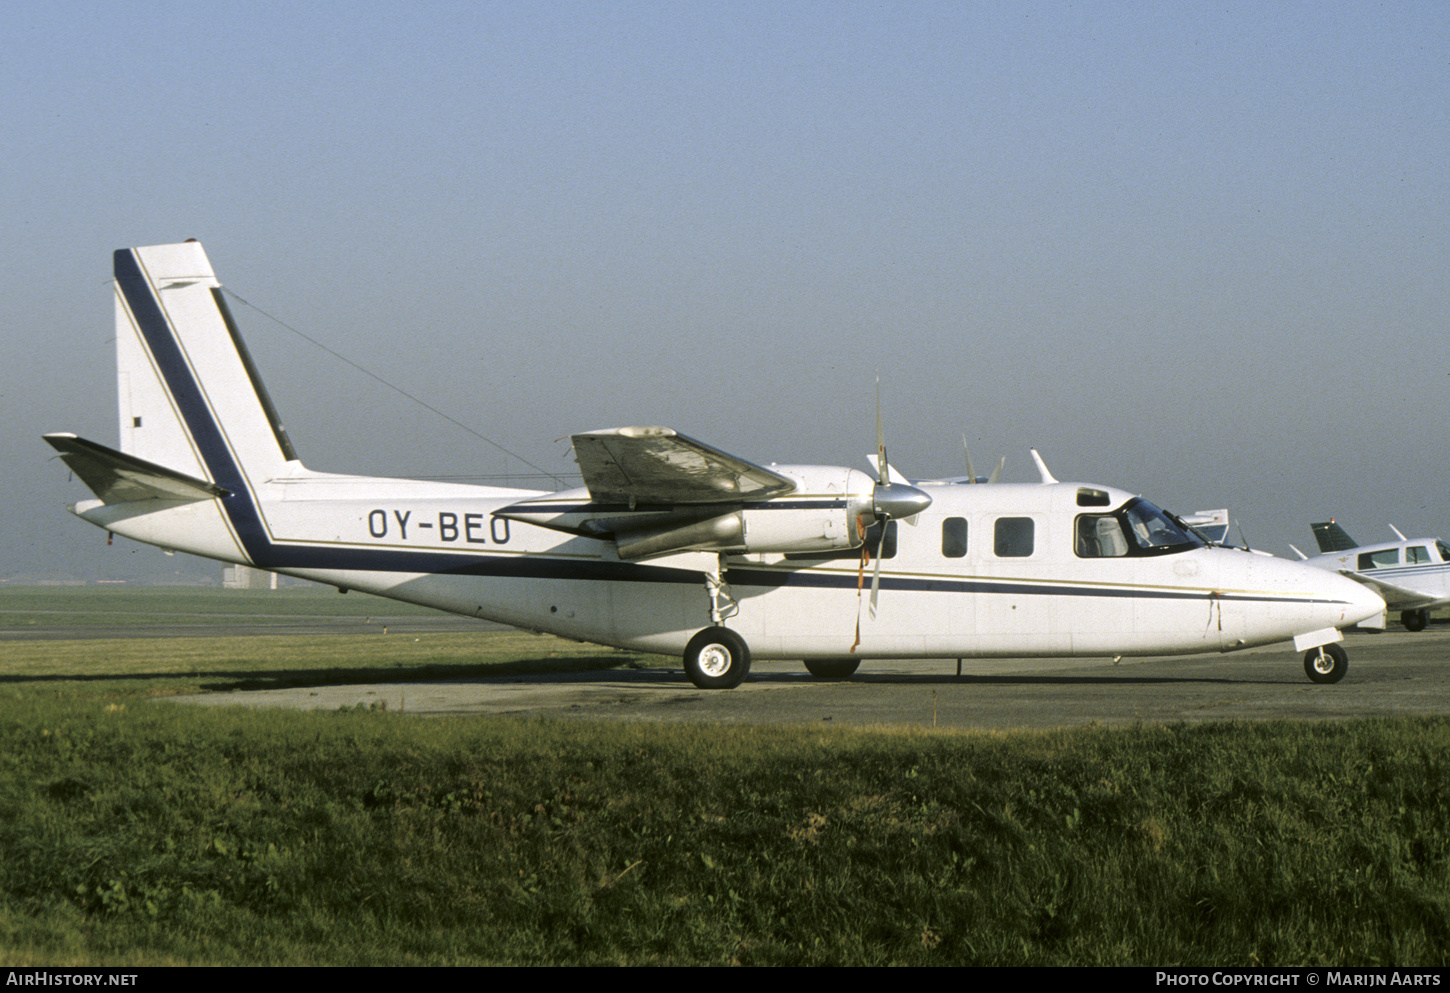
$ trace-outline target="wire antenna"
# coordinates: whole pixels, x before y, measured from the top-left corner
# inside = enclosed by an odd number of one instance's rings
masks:
[[[553,480],[560,488],[564,485],[561,477],[540,467],[511,451],[472,428],[369,370],[301,331],[246,300],[224,286],[223,291],[241,304],[253,310],[322,351],[367,376],[373,380],[466,432],[506,455],[529,467],[541,476]]]

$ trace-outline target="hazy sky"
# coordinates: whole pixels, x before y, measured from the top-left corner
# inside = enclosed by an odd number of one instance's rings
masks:
[[[752,460],[864,465],[875,443],[873,379],[879,374],[891,461],[912,477],[961,473],[963,433],[980,469],[1006,454],[1008,480],[1036,479],[1026,449],[1037,445],[1057,477],[1119,485],[1181,512],[1227,505],[1258,547],[1313,546],[1308,523],[1333,514],[1361,541],[1448,531],[1446,425],[1450,392],[1450,8],[1441,3],[574,3],[14,2],[8,5],[0,97],[6,263],[0,270],[2,496],[12,521],[0,542],[0,571],[141,577],[193,566],[97,531],[63,509],[88,494],[39,438],[50,430],[116,443],[110,268],[113,249],[198,238],[236,295],[548,471],[569,473],[568,433],[627,424],[664,424]],[[531,470],[237,303],[239,323],[304,461],[313,468],[381,474],[482,476]]]

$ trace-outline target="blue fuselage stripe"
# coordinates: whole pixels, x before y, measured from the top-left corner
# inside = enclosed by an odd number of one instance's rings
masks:
[[[230,495],[221,499],[223,508],[246,552],[256,564],[263,565],[270,542],[246,479],[212,411],[204,393],[134,252],[130,250],[118,250],[114,257],[115,278],[170,394],[214,482],[230,491]]]

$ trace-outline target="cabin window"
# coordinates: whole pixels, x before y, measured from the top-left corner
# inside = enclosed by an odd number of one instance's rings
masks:
[[[1399,549],[1389,549],[1373,552],[1361,553],[1358,558],[1358,570],[1363,571],[1379,568],[1392,567],[1399,564]]]
[[[1077,495],[1077,505],[1084,507],[1105,507],[1110,505],[1110,495],[1100,490],[1085,488],[1079,488]]]
[[[1443,561],[1450,562],[1450,546],[1447,546],[1445,542],[1437,540],[1436,544],[1436,548],[1440,555]]]
[[[942,533],[942,555],[947,558],[962,558],[967,554],[968,542],[968,524],[966,518],[956,517],[950,517],[943,520]]]
[[[1175,553],[1205,547],[1204,540],[1179,520],[1140,498],[1136,498],[1111,514],[1082,514],[1076,518],[1074,530],[1074,552],[1080,558],[1151,556]]]
[[[1432,561],[1428,548],[1420,546],[1411,546],[1406,549],[1406,564],[1426,564]]]
[[[995,523],[994,552],[997,557],[1030,557],[1034,552],[1035,528],[1033,519],[1020,517],[998,518]]]

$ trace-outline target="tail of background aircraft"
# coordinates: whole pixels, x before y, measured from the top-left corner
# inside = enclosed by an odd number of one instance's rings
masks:
[[[1358,543],[1351,538],[1332,518],[1329,522],[1313,523],[1311,527],[1321,553],[1326,553],[1349,550],[1358,547]]]

